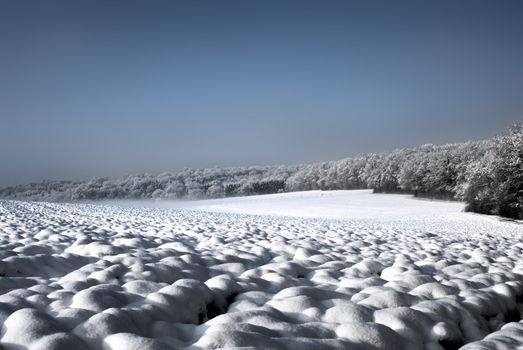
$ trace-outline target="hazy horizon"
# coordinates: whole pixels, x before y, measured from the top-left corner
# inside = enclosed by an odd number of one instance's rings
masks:
[[[192,168],[233,166],[300,164],[339,159],[365,153],[386,151],[428,143],[442,144],[489,138],[505,131],[512,123],[523,119],[523,1],[467,1],[267,1],[45,1],[28,0],[0,2],[0,151],[0,187],[44,180],[87,179],[93,177],[117,177],[139,173],[157,173]]]
[[[222,165],[183,166],[171,169],[160,169],[157,171],[146,171],[148,170],[124,173],[120,173],[111,175],[105,174],[97,174],[89,176],[42,178],[24,182],[17,182],[5,185],[0,185],[0,188],[4,188],[19,185],[23,185],[31,183],[37,183],[47,181],[86,181],[92,179],[106,178],[111,179],[124,178],[128,176],[143,175],[159,175],[163,173],[174,173],[188,169],[201,169],[224,168],[260,167],[283,166],[297,166],[332,161],[336,161],[344,159],[372,153],[389,153],[401,149],[410,148],[427,144],[440,145],[449,144],[464,143],[470,141],[478,141],[487,140],[487,138],[481,139],[471,139],[453,142],[443,143],[438,144],[429,142],[416,144],[416,145],[401,147],[397,147],[386,150],[380,150],[365,152],[360,152],[356,154],[352,154],[335,158],[323,159],[319,159],[315,161],[296,163],[274,163],[258,164],[254,163],[250,164],[238,164],[230,165],[226,164]],[[505,134],[514,123],[501,130],[501,134]]]

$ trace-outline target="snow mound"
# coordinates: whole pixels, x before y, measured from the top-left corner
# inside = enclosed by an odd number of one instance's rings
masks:
[[[519,323],[523,306],[523,249],[521,225],[473,217],[455,211],[457,203],[429,204],[441,207],[437,215],[418,209],[414,214],[398,219],[407,210],[400,205],[382,218],[371,217],[372,207],[341,219],[291,217],[157,208],[78,204],[61,204],[0,201],[0,346],[4,349],[282,349],[427,349],[431,350],[513,348],[523,345],[523,323]],[[254,204],[267,208],[289,205],[278,200],[307,201],[307,194],[294,194],[287,197],[252,198]],[[358,190],[356,206],[382,199]],[[334,215],[338,213],[341,197],[328,195],[316,198],[316,204],[334,200]],[[340,208],[352,208],[350,203]]]

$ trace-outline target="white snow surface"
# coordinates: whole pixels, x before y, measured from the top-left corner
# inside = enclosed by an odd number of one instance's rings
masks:
[[[0,201],[0,344],[2,349],[188,349],[408,349],[513,349],[523,346],[523,323],[519,323],[523,309],[523,227],[521,223],[462,212],[463,203],[421,200],[402,195],[373,194],[368,191],[307,192],[203,201],[94,204],[63,204],[36,202]]]

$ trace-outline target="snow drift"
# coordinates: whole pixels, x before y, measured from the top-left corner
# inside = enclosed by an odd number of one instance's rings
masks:
[[[466,344],[467,349],[481,349],[487,346],[522,346],[520,319],[523,291],[523,247],[520,224],[493,220],[468,220],[476,215],[460,212],[459,203],[423,201],[400,197],[395,207],[381,202],[382,196],[359,191],[322,196],[322,192],[252,198],[240,206],[247,210],[266,209],[268,216],[226,213],[227,207],[239,204],[222,202],[218,213],[207,202],[198,210],[79,204],[35,203],[0,201],[0,298],[1,346],[6,349],[252,349],[257,348],[270,349],[455,349]],[[299,203],[314,203],[303,209],[310,214],[323,205],[322,214],[335,213],[329,218],[275,216],[271,211],[298,210]],[[376,209],[365,216],[361,206],[387,207],[388,216]],[[409,215],[409,205],[418,209]],[[351,210],[360,206],[360,213]]]

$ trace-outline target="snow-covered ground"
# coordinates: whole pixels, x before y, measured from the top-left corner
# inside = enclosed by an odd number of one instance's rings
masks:
[[[61,204],[0,201],[0,343],[3,349],[233,349],[447,349],[513,349],[523,345],[523,324],[519,323],[523,309],[523,228],[522,224],[462,212],[462,203],[413,199],[408,196],[371,194],[367,190],[297,193],[193,202],[178,202],[91,204]]]
[[[373,226],[416,229],[431,232],[445,232],[463,235],[492,235],[521,234],[521,227],[508,220],[497,217],[464,212],[465,205],[461,202],[424,199],[415,198],[411,195],[389,194],[373,194],[371,190],[363,190],[343,191],[311,191],[206,200],[192,201],[132,201],[126,200],[105,202],[106,205],[138,208],[143,207],[166,209],[178,209],[222,213],[229,213],[331,219],[335,219]]]

